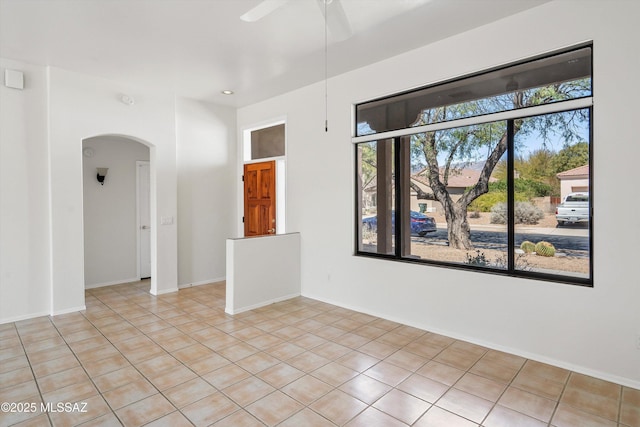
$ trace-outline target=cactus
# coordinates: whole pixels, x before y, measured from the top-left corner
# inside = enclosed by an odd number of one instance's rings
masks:
[[[532,242],[526,240],[524,241],[523,241],[520,247],[521,250],[526,253],[531,253],[535,251],[535,249],[536,245]]]
[[[535,246],[535,251],[537,255],[539,255],[549,257],[553,257],[555,254],[555,248],[551,243],[544,241],[540,241],[542,242],[538,242]]]

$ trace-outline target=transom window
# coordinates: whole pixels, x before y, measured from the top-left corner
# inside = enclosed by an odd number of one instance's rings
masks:
[[[592,108],[592,46],[582,46],[412,91],[356,105],[356,123],[353,140],[356,148],[356,255],[415,262],[592,286],[592,182],[590,168]]]

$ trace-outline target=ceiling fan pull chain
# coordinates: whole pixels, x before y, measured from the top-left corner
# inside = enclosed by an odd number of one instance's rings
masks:
[[[325,53],[324,51],[325,73],[325,132],[328,132],[328,45],[327,26],[328,28],[327,19],[327,0],[324,0],[324,31]]]

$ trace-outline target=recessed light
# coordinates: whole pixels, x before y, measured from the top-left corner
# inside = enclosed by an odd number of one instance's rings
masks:
[[[221,93],[225,95],[230,95],[234,94],[234,91],[230,90],[222,90]]]

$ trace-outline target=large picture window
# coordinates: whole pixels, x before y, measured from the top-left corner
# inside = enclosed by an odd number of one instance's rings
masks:
[[[357,105],[354,143],[356,147],[356,254],[387,259],[416,262],[592,286],[592,182],[590,169],[592,107],[591,46],[580,47],[449,82]]]

